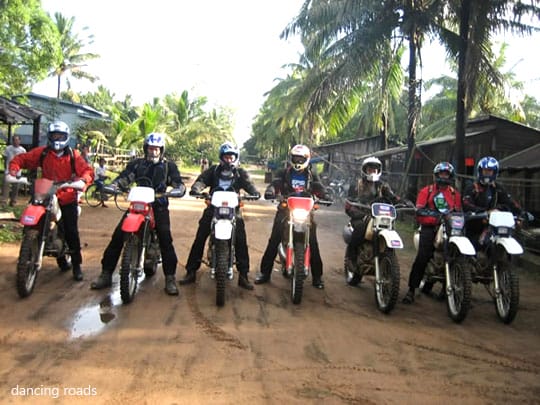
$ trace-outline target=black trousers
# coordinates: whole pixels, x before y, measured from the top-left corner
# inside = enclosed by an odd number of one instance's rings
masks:
[[[353,230],[350,241],[346,249],[346,257],[354,261],[356,258],[358,252],[358,248],[364,240],[367,226],[370,218],[369,216],[364,216],[366,217],[352,219],[350,220]]]
[[[160,205],[154,205],[154,214],[156,226],[156,231],[159,243],[162,260],[163,271],[165,275],[176,275],[177,258],[173,244],[173,240],[170,228],[170,217],[168,207]],[[121,254],[124,243],[124,233],[121,228],[124,219],[128,213],[126,212],[121,219],[114,230],[110,241],[104,252],[101,262],[103,272],[113,273]]]
[[[425,272],[425,269],[429,261],[433,257],[434,247],[434,243],[437,227],[435,226],[427,226],[423,225],[420,230],[419,245],[418,251],[410,272],[408,284],[409,288],[418,288]]]
[[[60,207],[62,214],[63,230],[65,238],[71,252],[71,257],[72,263],[75,268],[79,267],[82,262],[81,246],[78,225],[78,202],[74,202],[69,204],[61,206]]]
[[[261,274],[270,275],[272,271],[275,258],[278,253],[279,245],[282,239],[284,228],[287,224],[289,213],[288,209],[278,208],[275,216],[271,233],[266,249],[261,260],[260,270]],[[312,219],[310,234],[311,264],[311,270],[313,278],[321,277],[323,273],[323,266],[316,234],[316,224]]]
[[[202,216],[199,221],[198,229],[187,260],[186,267],[186,272],[196,272],[200,267],[206,241],[211,232],[211,224],[214,212],[214,207],[210,206],[203,211]],[[235,251],[236,267],[239,273],[248,274],[250,265],[247,243],[247,238],[243,218],[237,214],[236,221],[235,246]]]

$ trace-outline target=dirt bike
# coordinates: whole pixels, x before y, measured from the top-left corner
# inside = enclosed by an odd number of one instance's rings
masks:
[[[454,322],[459,323],[465,319],[470,308],[472,282],[471,275],[473,267],[472,259],[476,253],[475,249],[469,240],[464,234],[464,228],[465,220],[462,212],[450,212],[446,209],[432,212],[439,213],[440,222],[435,234],[433,255],[428,264],[420,288],[425,292],[430,292],[435,283],[441,282],[443,286],[440,297],[446,295],[447,309],[448,315]],[[419,229],[414,233],[414,244],[417,251],[419,244]]]
[[[280,203],[283,208],[288,207],[289,215],[287,224],[284,228],[284,233],[278,250],[282,273],[284,277],[290,279],[291,287],[291,297],[293,304],[300,304],[303,296],[303,287],[304,281],[309,274],[311,266],[310,259],[310,234],[314,211],[318,210],[320,205],[330,206],[333,201],[316,200],[312,197],[291,196],[287,198],[281,199]]]
[[[236,227],[237,209],[242,206],[244,200],[257,200],[261,196],[239,195],[234,191],[215,190],[210,197],[207,193],[193,194],[198,198],[204,198],[206,202],[214,207],[214,211],[211,226],[211,234],[208,242],[207,257],[207,262],[211,270],[210,277],[216,281],[216,306],[223,306],[225,302],[225,293],[226,285],[228,280],[233,280],[234,276],[233,268],[235,260],[235,243]]]
[[[374,291],[377,308],[384,313],[389,313],[394,307],[398,299],[400,286],[400,268],[395,249],[403,249],[403,241],[395,229],[394,223],[397,216],[397,210],[414,210],[405,204],[394,205],[380,202],[375,202],[369,205],[346,200],[346,203],[363,209],[370,209],[371,217],[366,227],[364,239],[358,248],[356,262],[352,263],[346,259],[344,268],[345,280],[348,285],[355,286],[360,283],[364,275],[375,275]],[[349,245],[352,235],[353,227],[350,221],[343,230],[343,240]]]
[[[20,222],[23,226],[23,237],[20,247],[16,273],[16,289],[21,298],[28,297],[33,291],[38,274],[42,267],[44,256],[55,257],[58,265],[63,272],[71,269],[71,253],[64,236],[62,214],[56,193],[60,188],[71,188],[82,191],[84,184],[77,182],[55,182],[48,179],[40,178],[35,180],[32,189],[32,196],[28,205],[23,211],[20,218]],[[29,184],[26,178],[17,178],[7,175],[6,181],[24,184]]]
[[[512,236],[512,232],[515,227],[515,217],[511,212],[494,210],[489,212],[485,211],[467,214],[467,220],[478,219],[486,220],[487,226],[481,237],[483,241],[474,262],[473,282],[483,284],[490,295],[493,299],[498,317],[506,324],[511,323],[516,316],[519,304],[519,278],[511,259],[515,255],[524,254],[523,246]]]
[[[143,186],[135,186],[130,189],[127,199],[130,204],[127,213],[123,219],[121,228],[125,235],[120,268],[120,293],[123,304],[128,304],[134,299],[138,286],[139,280],[143,274],[148,278],[152,277],[156,272],[161,259],[161,254],[156,229],[153,206],[156,195],[153,187]],[[110,194],[118,194],[118,189],[113,186],[104,186],[104,192]],[[172,192],[158,193],[158,197],[183,197]],[[139,180],[138,184],[142,184]]]
[[[346,197],[348,192],[349,186],[348,182],[344,179],[335,179],[330,181],[326,191],[333,202],[342,202]]]

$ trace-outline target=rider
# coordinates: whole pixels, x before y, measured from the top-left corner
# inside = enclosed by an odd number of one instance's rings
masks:
[[[95,181],[101,200],[101,206],[105,208],[109,207],[105,204],[105,200],[103,194],[104,181],[108,179],[107,173],[107,169],[105,165],[105,158],[100,156],[99,161],[99,166],[95,169],[95,174],[96,178]]]
[[[361,178],[351,183],[345,205],[345,212],[351,219],[350,221],[353,228],[351,238],[346,250],[346,260],[352,269],[352,265],[356,260],[358,247],[364,239],[366,228],[370,218],[370,210],[369,206],[374,202],[384,202],[394,204],[398,203],[401,199],[392,190],[388,183],[380,180],[382,172],[382,164],[378,157],[368,157],[362,161],[361,170]],[[348,201],[360,203],[366,205],[366,209],[348,203]]]
[[[108,187],[114,189],[119,188],[125,190],[134,182],[141,186],[149,186],[149,181],[157,194],[165,191],[169,186],[173,188],[170,193],[176,197],[182,197],[185,193],[185,188],[178,168],[175,162],[164,159],[165,143],[165,134],[153,132],[147,135],[143,145],[144,157],[131,160],[120,174]],[[177,256],[174,249],[170,223],[169,202],[167,197],[161,196],[152,203],[154,212],[155,222],[162,260],[162,265],[165,278],[165,292],[170,295],[179,295],[175,277],[177,262]],[[97,280],[91,284],[91,289],[100,289],[112,286],[112,276],[124,244],[124,235],[122,229],[122,224],[124,217],[129,214],[126,212],[114,230],[110,241],[103,254],[101,262],[102,266],[102,271]]]
[[[278,195],[285,197],[292,195],[308,196],[315,195],[319,198],[326,199],[325,189],[319,179],[317,174],[313,172],[310,163],[311,151],[306,145],[294,145],[290,152],[288,168],[278,170],[272,182],[267,188],[264,196],[266,200],[273,200]],[[270,237],[260,265],[260,272],[255,280],[255,284],[262,284],[270,281],[274,260],[278,252],[279,245],[281,241],[285,224],[289,215],[288,209],[279,204],[274,220]],[[316,234],[316,223],[312,221],[312,226],[310,234],[311,261],[312,271],[312,286],[323,290],[324,284],[322,279],[323,267]]]
[[[63,228],[65,239],[70,249],[71,265],[62,257],[57,258],[57,262],[62,271],[67,271],[72,266],[73,277],[75,281],[83,281],[83,275],[81,268],[82,259],[78,223],[79,210],[78,205],[78,188],[83,189],[94,180],[94,170],[84,159],[77,150],[73,150],[69,145],[70,130],[67,124],[61,121],[54,121],[48,125],[47,139],[48,145],[34,148],[28,152],[15,156],[9,166],[10,175],[16,175],[21,168],[34,170],[41,167],[41,177],[56,182],[73,182],[73,187],[65,187],[58,190],[57,195],[62,214]]]
[[[477,165],[477,180],[466,187],[463,197],[463,207],[465,212],[475,212],[499,209],[509,210],[515,215],[520,216],[524,214],[518,202],[514,200],[510,194],[506,192],[502,185],[495,181],[498,175],[499,169],[499,163],[494,157],[488,156],[480,159]],[[466,228],[466,234],[477,250],[482,245],[479,239],[485,227],[482,219],[473,219],[467,221]]]
[[[248,193],[259,198],[260,194],[252,182],[247,171],[239,166],[239,151],[235,145],[229,142],[224,142],[219,149],[219,164],[213,165],[201,173],[197,178],[191,188],[190,195],[199,195],[208,187],[210,196],[215,190],[230,190],[238,193],[242,188]],[[200,266],[205,243],[211,231],[211,224],[214,213],[214,208],[211,204],[205,209],[199,221],[199,226],[187,260],[186,269],[186,275],[179,283],[184,285],[196,282],[196,272]],[[244,222],[241,213],[237,211],[235,250],[236,266],[239,273],[238,286],[251,291],[253,287],[248,279],[249,265],[249,256]]]
[[[435,166],[433,171],[434,183],[423,187],[418,194],[416,202],[416,215],[417,221],[421,226],[420,231],[418,251],[410,272],[408,284],[409,290],[401,302],[408,304],[414,303],[415,289],[419,287],[424,274],[426,266],[433,255],[434,247],[434,241],[437,229],[440,222],[440,216],[439,209],[446,208],[448,212],[455,211],[461,211],[461,196],[458,190],[453,187],[455,172],[454,168],[449,162],[440,162]],[[431,292],[432,285],[425,285],[422,291],[427,294]]]

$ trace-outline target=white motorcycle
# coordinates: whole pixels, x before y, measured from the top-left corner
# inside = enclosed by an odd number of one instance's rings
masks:
[[[394,249],[403,249],[403,242],[395,228],[395,220],[397,216],[397,209],[411,209],[404,206],[396,206],[385,203],[373,203],[371,206],[347,200],[346,203],[361,208],[371,208],[371,217],[366,227],[364,239],[358,248],[358,252],[355,262],[345,261],[344,271],[346,283],[352,286],[358,285],[364,275],[375,275],[374,289],[376,305],[381,312],[388,313],[394,308],[398,298],[400,286],[400,266]],[[353,227],[350,221],[343,230],[343,239],[348,245],[351,239]]]
[[[473,281],[484,285],[494,301],[497,314],[502,321],[507,324],[511,323],[516,316],[519,304],[519,280],[518,275],[512,263],[512,256],[523,254],[524,250],[520,244],[512,235],[515,225],[515,217],[511,212],[492,210],[494,211],[467,214],[467,220],[483,218],[487,223],[487,227],[481,237],[484,242],[478,252],[473,274]]]
[[[441,282],[446,296],[448,316],[455,322],[460,323],[465,319],[470,307],[472,282],[471,275],[473,268],[472,259],[476,252],[472,244],[464,234],[465,219],[462,212],[449,212],[445,209],[439,209],[440,222],[434,241],[434,253],[426,268],[425,274],[420,287],[425,290],[430,289],[437,282]],[[414,244],[417,251],[419,244],[419,229],[414,236]]]

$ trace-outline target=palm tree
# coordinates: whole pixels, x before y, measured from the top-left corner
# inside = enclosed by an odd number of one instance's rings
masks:
[[[61,79],[64,74],[69,73],[74,77],[79,79],[82,78],[87,79],[93,82],[99,78],[82,69],[86,66],[85,62],[99,57],[99,55],[92,53],[81,53],[81,50],[86,46],[92,43],[93,36],[89,35],[85,40],[80,40],[75,32],[73,32],[74,17],[68,18],[64,17],[60,12],[56,12],[54,16],[57,29],[60,36],[60,44],[62,56],[60,63],[56,67],[50,74],[51,77],[57,76],[57,98],[60,98]]]

